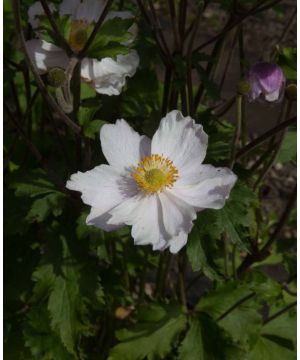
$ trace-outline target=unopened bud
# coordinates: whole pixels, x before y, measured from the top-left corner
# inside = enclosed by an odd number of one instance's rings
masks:
[[[59,88],[60,87],[65,83],[66,79],[65,71],[61,68],[56,67],[51,69],[50,69],[47,75],[47,78],[49,85],[55,88]]]
[[[291,101],[295,101],[297,98],[297,85],[295,84],[290,84],[286,87],[285,91],[285,95],[287,99]]]
[[[250,92],[251,88],[250,83],[246,80],[240,80],[240,82],[238,84],[237,88],[237,92],[241,95],[246,95]]]

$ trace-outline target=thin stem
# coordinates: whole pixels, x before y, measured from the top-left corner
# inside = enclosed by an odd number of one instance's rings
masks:
[[[225,278],[228,278],[229,272],[229,243],[227,235],[228,234],[224,234],[223,237],[224,255],[224,274]]]
[[[107,0],[107,1],[103,10],[96,24],[83,49],[79,52],[78,57],[78,58],[82,59],[86,54],[90,46],[94,40],[105,18],[112,4],[113,0]]]
[[[153,25],[153,24],[150,17],[148,15],[146,9],[143,4],[142,0],[137,0],[138,5],[146,21],[151,28],[153,36],[157,44],[161,59],[163,62],[165,66],[170,66],[170,60],[167,56],[160,41],[160,39],[157,33],[155,25]]]
[[[261,7],[257,6],[253,7],[250,11],[243,15],[241,17],[230,24],[228,24],[224,27],[222,31],[221,31],[216,35],[210,39],[206,41],[200,45],[194,50],[197,51],[197,52],[201,50],[217,40],[218,40],[227,34],[228,30],[229,31],[241,23],[250,16],[258,14],[258,13],[268,9],[273,6],[282,1],[283,0],[274,0],[274,1],[265,6]]]
[[[194,111],[193,104],[194,100],[193,97],[193,93],[192,72],[192,54],[193,46],[196,34],[198,30],[200,22],[199,19],[201,13],[203,9],[202,6],[199,6],[194,20],[190,39],[188,46],[186,58],[187,58],[186,64],[187,68],[187,83],[188,97],[189,113],[192,117]]]
[[[243,261],[239,267],[237,271],[238,276],[241,277],[250,266],[257,261],[265,259],[269,255],[269,251],[272,245],[280,234],[288,219],[292,210],[294,208],[297,197],[297,185],[293,191],[288,202],[286,207],[275,229],[267,243],[263,247],[261,250],[252,254],[248,254]]]
[[[168,253],[164,269],[163,268],[163,273],[161,279],[161,284],[160,286],[161,290],[161,294],[163,298],[165,294],[166,285],[169,272],[170,264],[171,266],[172,257],[171,253]]]
[[[242,95],[237,95],[236,98],[236,125],[235,134],[233,139],[231,152],[230,167],[232,169],[235,163],[236,157],[237,148],[239,145],[241,133],[242,115],[242,103],[243,99]]]
[[[265,320],[263,324],[265,325],[266,324],[275,319],[295,306],[297,305],[297,301],[294,301],[294,302],[286,306],[286,307],[279,311],[274,314]]]
[[[16,32],[18,34],[21,45],[21,48],[25,55],[26,60],[33,74],[38,87],[45,100],[50,106],[65,123],[77,134],[81,134],[81,127],[74,123],[60,108],[52,96],[48,93],[47,89],[42,80],[34,63],[32,62],[27,50],[23,30],[21,24],[20,5],[19,0],[13,0],[14,16],[15,16]]]
[[[177,20],[176,9],[175,5],[174,0],[168,0],[168,3],[170,15],[172,28],[173,32],[175,49],[178,50],[179,48],[179,34],[177,26]]]
[[[236,264],[236,248],[237,248],[235,244],[233,245],[232,256],[232,270],[233,278],[236,279],[237,279]]]
[[[297,8],[296,7],[291,16],[284,27],[282,32],[278,39],[273,46],[274,50],[272,52],[270,56],[271,60],[275,57],[276,53],[276,48],[285,38],[291,29],[294,23],[294,21],[296,17],[297,12]]]
[[[281,123],[265,133],[253,141],[237,152],[236,156],[236,160],[237,159],[243,156],[244,156],[257,147],[263,143],[271,137],[282,131],[282,130],[291,125],[297,121],[297,117],[295,116]]]
[[[66,40],[63,35],[60,31],[58,27],[54,17],[48,5],[46,0],[40,0],[40,2],[42,6],[50,24],[55,35],[60,45],[66,52],[68,56],[72,56],[73,55],[73,51]]]
[[[178,259],[178,274],[180,297],[181,303],[183,306],[186,311],[187,309],[186,293],[185,289],[184,272],[184,266],[182,257],[179,254]]]
[[[168,67],[166,67],[165,70],[164,89],[163,99],[162,108],[162,117],[163,115],[164,117],[168,110],[168,105],[170,94],[170,90],[172,78],[172,69],[171,69]]]

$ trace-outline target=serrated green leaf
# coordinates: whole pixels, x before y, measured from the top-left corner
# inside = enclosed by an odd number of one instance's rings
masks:
[[[154,360],[157,358],[164,358],[171,350],[179,334],[183,329],[187,320],[184,315],[177,312],[171,316],[170,312],[164,318],[157,322],[140,323],[132,330],[127,330],[125,329],[118,331],[116,335],[122,342],[113,347],[108,358],[110,360],[142,360],[146,358],[149,360]]]
[[[226,337],[226,335],[216,322],[209,317],[203,314],[190,320],[190,327],[179,349],[179,360],[219,360],[240,359],[236,357],[238,350],[232,343],[230,339]]]
[[[187,245],[187,255],[190,263],[192,267],[193,271],[202,271],[208,278],[213,279],[219,279],[219,276],[216,270],[216,266],[213,261],[212,256],[212,245],[211,239],[205,238],[205,228],[196,225],[193,229],[189,237]],[[202,222],[210,221],[209,216],[209,212],[200,214]]]
[[[133,19],[122,19],[117,17],[112,19],[111,19],[104,23],[87,52],[87,56],[94,57],[100,59],[106,57],[114,57],[120,54],[125,54],[129,52],[129,48],[121,43],[123,43],[131,39],[132,35],[128,30],[133,23]]]
[[[99,136],[99,133],[102,126],[107,123],[108,122],[106,122],[102,120],[94,120],[85,125],[83,131],[85,136],[89,138],[94,139],[98,136]]]
[[[32,355],[32,359],[41,360],[72,360],[73,358],[66,350],[59,338],[56,334],[52,333],[49,324],[49,315],[46,308],[38,307],[33,307],[27,316],[27,320],[25,326],[24,334],[25,342],[25,346],[29,348]]]
[[[202,297],[196,307],[197,311],[208,313],[212,318],[216,319],[222,315],[234,305],[243,299],[244,299],[251,295],[251,292],[246,285],[241,283],[237,281],[232,281],[225,284],[219,286],[213,291]]]
[[[26,218],[30,222],[41,222],[45,220],[51,213],[56,217],[62,214],[65,199],[65,195],[58,192],[54,192],[34,201],[31,206]]]

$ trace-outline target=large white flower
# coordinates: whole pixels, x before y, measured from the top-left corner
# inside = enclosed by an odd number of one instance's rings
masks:
[[[119,55],[114,59],[106,57],[100,60],[93,58],[85,58],[82,60],[81,73],[81,79],[92,86],[99,94],[114,95],[119,95],[126,82],[126,77],[133,77],[139,64],[139,58],[136,50],[130,50],[128,54],[124,55]],[[87,29],[89,25],[96,22],[99,18],[105,5],[105,1],[99,0],[64,0],[59,6],[59,16],[69,16],[71,20],[71,28],[68,40],[71,47],[75,52],[79,52],[84,46],[87,40]],[[30,57],[35,64],[41,75],[50,71],[54,68],[59,68],[66,70],[68,66],[68,58],[64,50],[44,40],[39,38],[30,40],[26,42],[27,49]],[[29,7],[28,14],[29,21],[38,36],[40,35],[38,30],[40,23],[40,17],[44,14],[44,10],[38,1]],[[128,10],[123,12],[109,12],[104,20],[106,21],[117,17],[126,19],[134,17]],[[134,23],[129,30],[133,35],[132,39],[124,44],[129,46],[137,33],[137,28]],[[51,11],[55,11],[54,5],[50,4]]]
[[[168,247],[172,253],[177,253],[186,243],[196,217],[196,212],[206,208],[219,209],[223,207],[237,178],[228,168],[217,168],[202,163],[206,154],[208,137],[202,126],[198,124],[190,117],[185,117],[178,111],[174,110],[163,118],[158,129],[151,140],[145,136],[141,136],[130,127],[124,119],[117,120],[116,124],[105,125],[101,128],[100,137],[103,153],[110,165],[100,165],[91,170],[84,173],[80,172],[73,174],[66,185],[68,189],[81,192],[83,202],[92,208],[86,220],[87,224],[109,231],[128,225],[132,225],[132,234],[135,244],[142,245],[152,244],[154,250],[162,250]]]

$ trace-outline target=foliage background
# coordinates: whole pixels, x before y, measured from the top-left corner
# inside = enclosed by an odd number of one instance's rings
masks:
[[[134,247],[128,228],[110,234],[84,224],[89,209],[83,205],[78,195],[65,190],[65,182],[73,172],[89,169],[105,161],[100,151],[98,135],[101,125],[123,117],[139,132],[152,136],[163,114],[175,107],[193,115],[209,135],[209,147],[206,162],[218,166],[228,166],[232,157],[232,143],[237,146],[237,151],[269,128],[276,127],[275,115],[291,101],[286,99],[279,105],[249,104],[243,99],[243,124],[248,128],[240,142],[236,143],[236,116],[235,103],[237,83],[251,64],[274,53],[274,60],[282,66],[289,84],[296,81],[296,56],[288,25],[293,16],[295,3],[279,1],[154,1],[154,11],[159,20],[157,24],[149,2],[113,1],[112,7],[132,10],[139,24],[139,35],[135,45],[141,60],[137,74],[128,83],[120,96],[101,96],[82,84],[78,110],[72,119],[82,127],[82,137],[76,136],[44,99],[21,52],[15,16],[11,2],[4,0],[4,131],[4,218],[4,265],[5,355],[7,359],[100,359],[121,360],[150,359],[240,359],[267,360],[296,358],[295,301],[296,294],[295,213],[295,184],[296,134],[294,124],[278,134],[282,137],[270,150],[269,140],[254,148],[245,156],[234,160],[234,171],[240,178],[223,210],[206,210],[200,213],[186,248],[177,256],[154,252],[149,247]],[[193,49],[220,34],[210,45],[188,53],[190,36],[183,40],[183,47],[174,48],[173,23],[179,32],[199,26],[194,39]],[[172,66],[165,65],[155,38],[159,36],[160,26],[171,54]],[[265,46],[251,24],[266,23],[267,30],[276,27]],[[30,0],[21,1],[22,26],[27,40],[33,36],[26,15]],[[170,12],[173,3],[177,11],[176,23]],[[248,16],[254,6],[265,9]],[[143,13],[144,7],[150,16],[150,24]],[[294,109],[292,104],[287,118],[292,118]],[[229,19],[235,25],[227,31]],[[183,15],[187,5],[186,20]]]

